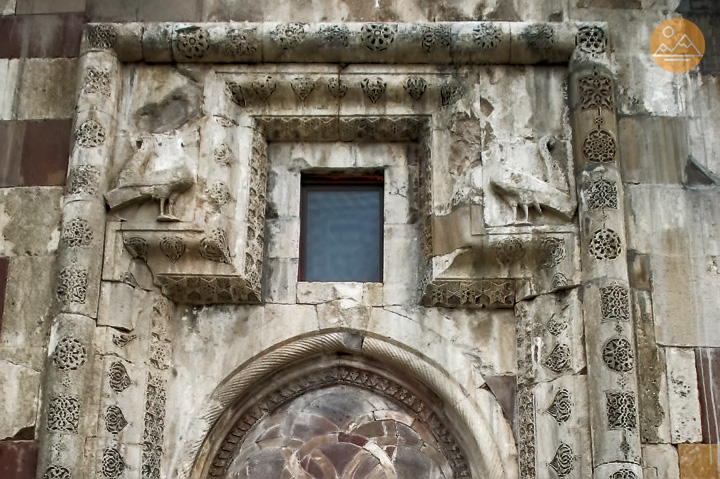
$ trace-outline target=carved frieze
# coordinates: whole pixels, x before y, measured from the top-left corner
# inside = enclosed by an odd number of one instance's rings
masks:
[[[530,49],[537,51],[544,51],[551,50],[556,40],[555,36],[555,32],[552,26],[548,24],[534,24],[528,26],[522,31],[521,36],[525,41]]]
[[[177,50],[181,56],[188,60],[196,60],[202,58],[209,48],[209,35],[206,29],[196,26],[189,26],[175,30],[175,43]]]
[[[347,47],[349,43],[350,31],[346,25],[331,25],[322,28],[318,31],[324,46]]]
[[[291,80],[291,87],[295,93],[302,102],[306,102],[305,101],[315,88],[315,81],[311,77],[307,76],[300,76],[302,77],[297,77]]]
[[[478,280],[464,279],[436,279],[428,285],[423,301],[426,306],[457,308],[508,308],[513,307],[515,300],[515,279],[482,279]]]
[[[519,467],[520,479],[534,479],[536,476],[536,456],[535,417],[534,397],[529,388],[522,388],[518,393],[517,401],[518,409],[518,434],[519,438],[518,443]]]
[[[328,81],[327,85],[328,89],[333,96],[334,97],[339,99],[345,96],[348,89],[346,83],[342,79],[335,77],[331,77]]]
[[[260,99],[265,103],[275,91],[277,87],[277,83],[272,76],[268,75],[263,78],[259,79],[256,81],[252,82],[252,87],[255,92]]]

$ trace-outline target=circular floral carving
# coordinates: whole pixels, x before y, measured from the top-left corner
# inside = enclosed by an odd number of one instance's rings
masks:
[[[397,29],[398,26],[378,23],[364,25],[361,30],[361,39],[366,48],[372,51],[383,51],[387,50],[394,40]]]
[[[202,58],[209,47],[209,34],[205,29],[194,26],[177,30],[176,34],[178,51],[188,60]]]
[[[53,357],[53,361],[57,368],[63,370],[76,370],[84,364],[86,360],[86,351],[83,345],[77,339],[70,337],[63,337],[57,343]]]
[[[63,232],[61,237],[62,239],[68,247],[81,247],[88,246],[92,243],[93,237],[93,231],[88,221],[78,218],[76,218],[69,221],[64,225]]]
[[[226,52],[234,56],[241,56],[252,55],[257,51],[258,41],[256,34],[256,29],[254,28],[242,31],[235,29],[229,29],[224,46]]]
[[[525,254],[523,242],[517,238],[510,237],[503,240],[498,246],[497,256],[500,262],[504,264],[508,264],[513,263],[521,258]]]
[[[607,39],[604,31],[602,28],[595,26],[584,26],[580,28],[576,38],[576,45],[584,52],[593,55],[604,53],[606,51]]]
[[[588,161],[600,163],[610,162],[614,161],[616,153],[616,143],[612,134],[607,130],[601,128],[605,120],[601,117],[597,117],[595,121],[597,128],[590,131],[584,140],[582,150],[584,155]]]
[[[621,254],[621,243],[619,235],[611,229],[599,229],[594,233],[590,243],[589,251],[592,256],[599,260],[614,260]]]
[[[163,236],[160,241],[159,246],[162,253],[173,263],[177,261],[185,252],[186,248],[185,244],[181,238],[176,236],[169,237],[167,236]]]
[[[541,243],[540,262],[540,268],[549,268],[557,266],[565,257],[566,253],[564,240],[560,238],[555,238],[552,237],[548,238],[544,238]]]
[[[477,26],[473,29],[473,34],[475,43],[481,50],[485,50],[497,47],[501,41],[501,31],[499,27],[490,23],[484,23]]]
[[[621,338],[615,338],[606,342],[603,348],[602,354],[605,364],[614,371],[621,372],[630,372],[633,368],[633,362],[634,358],[631,345],[627,339]]]
[[[43,475],[43,479],[71,479],[71,475],[68,469],[64,467],[58,466],[50,466]]]
[[[288,50],[297,47],[305,38],[306,33],[305,30],[305,24],[295,22],[293,23],[281,24],[276,26],[274,30],[270,34],[272,40],[282,48]]]

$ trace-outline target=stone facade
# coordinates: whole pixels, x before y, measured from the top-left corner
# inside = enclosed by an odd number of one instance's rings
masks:
[[[718,201],[718,112],[717,7],[694,0],[656,4],[583,0],[564,2],[353,2],[313,0],[301,5],[246,2],[242,8],[223,0],[148,2],[0,0],[0,181],[0,405],[0,476],[50,478],[370,477],[495,478],[692,478],[717,476],[717,405],[720,329],[716,326],[719,246],[714,230]],[[382,282],[302,282],[303,175],[371,174],[382,177]],[[699,67],[683,75],[662,71],[647,53],[650,35],[659,23],[677,15],[692,19],[705,33],[707,51]]]

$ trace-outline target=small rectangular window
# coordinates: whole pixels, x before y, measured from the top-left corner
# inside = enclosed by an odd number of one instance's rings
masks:
[[[301,230],[299,280],[311,282],[382,282],[383,240],[383,177],[381,173],[358,175],[303,175],[301,181]]]

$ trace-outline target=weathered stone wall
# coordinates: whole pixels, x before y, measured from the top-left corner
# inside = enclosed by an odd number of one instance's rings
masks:
[[[154,223],[157,202],[109,213],[98,311],[80,311],[82,329],[51,329],[55,305],[68,294],[57,281],[60,270],[73,263],[62,212],[103,216],[99,203],[84,206],[65,189],[69,158],[76,142],[73,119],[86,111],[79,73],[81,37],[85,22],[460,22],[464,21],[607,22],[617,127],[608,126],[617,137],[628,272],[630,333],[634,363],[629,382],[637,381],[638,450],[624,456],[632,472],[650,478],[705,478],[720,474],[717,463],[720,368],[718,197],[720,107],[720,12],[714,2],[694,0],[640,1],[589,0],[555,1],[376,1],[230,2],[226,0],[180,0],[172,2],[81,0],[0,0],[0,351],[0,477],[40,477],[76,449],[46,451],[36,472],[37,439],[49,430],[47,402],[77,390],[71,371],[87,369],[81,427],[87,464],[80,477],[164,477],[187,472],[210,426],[198,418],[219,416],[226,382],[267,384],[246,372],[256,366],[267,375],[303,356],[296,349],[372,357],[423,382],[448,405],[444,413],[472,465],[491,460],[498,477],[621,477],[605,467],[622,444],[598,442],[592,416],[597,403],[592,354],[601,355],[587,310],[595,299],[586,273],[588,242],[572,206],[569,219],[552,203],[542,218],[531,211],[528,225],[518,226],[496,180],[508,165],[542,178],[544,136],[556,136],[549,158],[567,172],[553,178],[567,205],[575,202],[568,65],[392,66],[220,66],[190,64],[156,66],[124,64],[107,105],[118,123],[106,160],[109,191],[143,131],[181,142],[199,180],[173,204],[174,213],[203,225],[209,217],[244,232],[250,202],[247,188],[224,192],[217,183],[235,184],[251,175],[250,163],[223,173],[206,162],[214,155],[250,158],[254,131],[264,127],[268,170],[260,289],[244,285],[243,298],[261,290],[263,305],[186,306],[181,296],[193,292],[169,268],[162,292],[180,302],[172,304],[155,284],[160,250],[150,240],[149,261],[142,262],[142,243],[126,244],[154,228],[123,229],[123,220]],[[299,171],[309,168],[385,167],[385,284],[311,284],[297,282]],[[300,131],[298,125],[251,125],[245,112],[255,115],[427,115],[432,141],[383,136],[380,143],[349,143],[330,136],[315,144],[317,132],[283,139],[282,131]],[[683,75],[658,69],[648,53],[650,33],[665,19],[680,15],[697,23],[706,38],[706,55],[698,68]],[[471,283],[484,309],[454,308],[459,279],[522,278],[514,296],[484,296],[494,285]],[[49,372],[59,340],[81,330],[89,337],[88,361],[74,369]],[[430,213],[416,195],[427,147],[434,161]],[[422,76],[429,84],[420,101],[413,101],[402,82],[409,76]],[[265,102],[252,84],[270,72],[279,86]],[[229,152],[212,143],[226,131],[215,113],[239,123],[239,132],[226,135]],[[325,83],[329,77],[343,78],[351,88],[340,102]],[[290,82],[305,75],[319,81],[305,100]],[[433,260],[425,264],[425,232],[422,215],[431,215]],[[387,86],[375,102],[360,84],[379,76]],[[463,86],[463,96],[445,104],[441,88],[452,80]],[[231,235],[227,258],[257,246]],[[204,239],[200,231],[177,229],[197,249]],[[92,222],[98,255],[105,224]],[[243,99],[227,95],[225,82],[236,82]],[[46,382],[57,379],[59,389],[43,400]],[[488,433],[488,443],[477,444],[473,426]],[[243,268],[233,258],[217,268]],[[495,451],[480,458],[472,447]],[[301,342],[316,337],[320,346]]]

